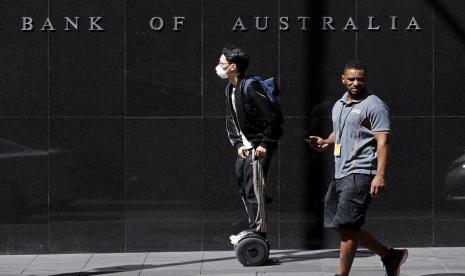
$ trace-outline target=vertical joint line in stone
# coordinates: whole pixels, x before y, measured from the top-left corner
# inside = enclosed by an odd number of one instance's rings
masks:
[[[432,242],[434,247],[436,243],[435,238],[435,225],[436,221],[435,212],[435,206],[436,202],[435,197],[435,189],[436,185],[435,176],[435,122],[435,8],[433,4],[432,11],[432,90],[433,94],[432,101],[433,101],[432,108],[432,146],[433,144],[432,151],[432,178],[433,182],[432,189],[432,197],[433,201],[432,208],[432,215],[433,219],[432,224]]]
[[[124,84],[123,82],[124,88],[124,97],[123,101],[124,105],[123,128],[124,130],[124,216],[123,214],[124,219],[123,223],[124,227],[123,226],[124,236],[124,252],[127,252],[127,128],[126,124],[127,108],[127,0],[123,0],[123,61],[123,74]]]
[[[47,165],[47,252],[51,253],[50,252],[50,235],[51,229],[50,231],[51,226],[50,221],[50,32],[47,32],[47,95],[48,93],[47,102],[48,102],[47,109],[47,148],[48,152]],[[50,0],[47,0],[47,17],[50,18]]]
[[[201,80],[200,78],[201,85],[200,89],[201,113],[201,118],[200,122],[201,128],[201,143],[202,151],[204,148],[204,119],[205,121],[204,114],[204,0],[200,0],[201,18],[200,26],[201,36],[200,35],[201,42]],[[204,238],[205,240],[204,234],[205,230],[204,221],[205,223],[204,216],[204,193],[205,183],[204,185],[205,177],[205,171],[204,169],[205,165],[205,161],[203,153],[202,155],[202,162],[201,183],[202,195],[200,199],[201,209],[200,215],[201,219],[201,251],[204,251]],[[200,273],[203,271],[201,266]],[[203,262],[203,254],[202,256],[202,264]]]
[[[357,61],[358,57],[358,35],[356,31],[355,33],[355,58]],[[358,27],[358,0],[355,0],[355,18],[356,24]]]
[[[201,53],[201,61],[200,59],[201,66],[200,85],[201,83],[200,90],[201,111],[201,116],[203,119],[204,113],[204,0],[200,0],[200,6],[201,12],[200,10],[201,15],[200,22],[200,33]]]
[[[202,274],[203,266],[205,257],[205,253],[202,249],[202,257],[201,261],[200,266],[199,274]]]
[[[280,152],[279,141],[278,143],[277,161],[278,169],[277,175],[278,185],[278,213],[278,222],[277,220],[278,226],[278,247],[280,250],[281,246],[281,237],[280,220],[281,222],[280,209]],[[278,35],[278,54],[278,61],[277,59],[278,67],[278,83],[279,87],[281,84],[280,79],[281,81],[281,63],[280,61],[281,57],[280,52],[281,54],[281,33],[279,29],[280,28],[277,29]],[[282,17],[281,16],[281,2],[282,1],[278,0],[278,18]]]

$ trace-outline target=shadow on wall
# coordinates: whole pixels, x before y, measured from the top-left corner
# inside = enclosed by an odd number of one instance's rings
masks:
[[[318,107],[322,102],[325,91],[323,87],[315,86],[310,79],[323,79],[323,72],[321,69],[324,65],[324,58],[327,52],[327,42],[323,36],[323,32],[309,32],[308,41],[309,39],[308,58],[308,75],[314,77],[308,79],[305,85],[311,91],[305,94],[305,104],[307,107],[305,117],[310,118],[309,127],[303,131],[302,140],[310,135],[326,136],[324,118],[326,112]],[[324,248],[323,227],[323,209],[321,201],[325,188],[323,183],[329,182],[325,173],[314,173],[317,172],[324,172],[327,168],[327,163],[324,155],[311,152],[309,158],[310,165],[311,169],[307,170],[304,176],[304,183],[307,183],[306,188],[311,190],[309,194],[314,195],[312,199],[306,201],[305,213],[315,213],[316,225],[306,225],[307,229],[303,230],[308,233],[305,239],[308,243],[303,245],[309,249],[320,248]],[[324,1],[309,1],[306,7],[307,11],[310,15],[310,18],[316,18],[325,12],[326,4]]]
[[[434,8],[435,14],[443,19],[459,38],[464,44],[465,42],[465,28],[461,26],[457,19],[453,16],[451,14],[446,8],[443,3],[441,3],[437,0],[424,0],[425,2]]]
[[[450,202],[460,202],[465,200],[465,153],[462,153],[457,159],[452,162],[448,169],[444,180],[444,184],[441,196],[443,201]],[[465,28],[460,23],[445,6],[443,1],[442,3],[438,0],[423,0],[434,9],[436,16],[440,17],[454,32],[463,43],[465,43]],[[446,274],[449,275],[465,275],[463,274]]]

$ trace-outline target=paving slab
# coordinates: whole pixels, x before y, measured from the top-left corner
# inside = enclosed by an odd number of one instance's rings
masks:
[[[88,260],[89,261],[93,254],[42,254],[36,256],[38,257],[34,259],[34,264],[41,263],[49,263],[58,264],[63,263],[61,264],[72,263],[81,263],[85,264]]]
[[[9,264],[4,264],[0,265],[0,275],[15,274],[21,274],[27,267],[27,265]]]
[[[29,264],[39,256],[35,255],[0,255],[0,268],[4,265],[10,264],[27,265]]]
[[[101,273],[106,275],[111,274],[122,274],[120,273],[129,274],[139,274],[147,257],[148,253],[107,253],[103,254],[94,254],[82,269],[83,272],[87,272],[88,274],[95,273]]]
[[[234,251],[158,252],[132,253],[80,254],[24,255],[6,255],[0,256],[0,276],[6,276],[33,275],[38,276],[84,276],[103,275],[126,276],[186,276],[205,275],[228,276],[242,275],[257,276],[298,276],[302,275],[313,276],[333,276],[337,270],[339,261],[339,250],[271,250],[270,255],[270,260],[266,265],[257,267],[244,267],[237,261]],[[410,248],[408,261],[402,267],[401,276],[465,276],[465,248]],[[379,257],[366,250],[362,249],[357,252],[351,275],[356,276],[379,276],[384,275],[384,269]]]
[[[189,273],[195,273],[189,275],[195,275],[200,273],[204,256],[204,252],[157,252],[153,253],[149,253],[142,268],[142,271],[141,275],[156,275],[169,273],[174,271],[178,271],[184,275],[186,275]],[[157,273],[155,274],[149,274],[151,273]]]

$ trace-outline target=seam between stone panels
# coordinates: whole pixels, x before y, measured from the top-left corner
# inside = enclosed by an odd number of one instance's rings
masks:
[[[145,265],[147,261],[148,257],[150,253],[151,252],[147,252],[146,256],[140,268],[140,270],[138,274],[138,276],[139,276],[141,275]]]
[[[50,237],[51,233],[50,212],[50,178],[51,180],[50,173],[50,122],[51,118],[50,113],[50,32],[47,32],[47,88],[48,100],[47,98],[48,103],[47,110],[47,149],[48,153],[47,164],[47,252],[50,252]],[[47,0],[47,15],[50,19],[50,0]]]
[[[124,96],[123,101],[124,115],[123,119],[124,137],[124,225],[123,229],[124,233],[124,251],[127,252],[127,126],[126,122],[127,110],[127,0],[123,0],[123,10],[124,14],[123,23],[123,51],[124,59],[123,57],[124,63],[123,67],[124,89]]]
[[[224,119],[226,116],[214,115],[209,116],[50,116],[50,119],[119,119],[123,118],[130,119]],[[48,119],[48,116],[0,116],[0,119]],[[392,118],[433,118],[433,115],[393,115]],[[465,115],[435,115],[434,118],[465,118]],[[286,119],[304,119],[309,117],[303,115],[301,116],[285,116]],[[322,116],[322,118],[329,118],[332,116],[328,115],[329,116]]]
[[[82,268],[80,272],[80,273],[84,271],[84,270],[90,262],[93,257],[94,257],[94,254],[91,254],[86,262]]]
[[[432,106],[432,152],[432,198],[433,202],[432,207],[432,214],[433,218],[432,225],[432,241],[433,247],[436,243],[435,236],[435,229],[436,231],[435,222],[435,218],[436,220],[435,213],[436,209],[435,208],[436,201],[435,196],[435,189],[436,185],[435,176],[435,122],[435,9],[433,5],[432,10],[432,76],[432,90],[433,94],[432,101],[433,101]]]
[[[200,129],[201,149],[203,152],[204,148],[204,119],[205,121],[204,114],[204,59],[204,0],[201,0],[200,4],[201,14],[200,30],[201,34],[200,36],[201,42],[201,77],[200,81],[201,87],[200,85],[201,115]],[[204,185],[205,177],[205,159],[203,153],[201,159],[202,164],[201,179],[201,189],[202,189],[201,193],[200,204],[201,209],[200,215],[201,219],[200,224],[201,222],[201,244],[200,246],[202,251],[204,251],[205,228],[204,223],[204,193],[205,183]],[[200,269],[200,273],[201,275],[202,266]],[[203,262],[203,256],[202,258],[202,264]]]
[[[204,261],[205,255],[205,251],[202,250],[202,256],[200,266],[199,274],[201,275],[202,273]]]
[[[21,272],[22,275],[35,261],[38,257],[40,255],[36,255],[33,259]]]
[[[358,59],[358,32],[355,32],[355,59]],[[356,24],[358,27],[358,0],[355,0],[355,16]]]
[[[278,162],[277,167],[278,167],[277,171],[278,185],[278,248],[281,249],[281,164],[280,160],[281,156],[281,149],[278,145],[277,164]],[[281,33],[279,29],[280,28],[277,29],[278,35],[278,44],[277,42],[278,50],[278,61],[277,59],[278,65],[278,87],[280,87],[281,83],[280,84],[281,78],[281,44]],[[278,0],[278,18],[282,17],[281,16],[281,0]]]
[[[449,273],[450,272],[446,265],[439,259],[441,258],[436,257],[436,259],[439,263],[439,265],[440,263],[442,267],[443,265],[443,267],[446,271],[447,272]]]

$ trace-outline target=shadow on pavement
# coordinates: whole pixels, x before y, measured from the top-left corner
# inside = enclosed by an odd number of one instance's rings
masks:
[[[431,274],[421,275],[424,276],[465,276],[465,274],[463,273],[438,273],[436,274]]]
[[[277,262],[282,263],[296,262],[303,261],[332,258],[339,259],[339,250],[335,250],[323,252],[314,253],[302,255],[295,255],[295,253],[303,252],[298,250],[294,250],[287,252],[279,252],[272,254],[270,254],[270,258],[272,261],[277,260]],[[367,250],[358,250],[356,254],[356,258],[366,257],[370,257],[374,255],[373,253]],[[271,256],[275,254],[285,255],[275,258]]]
[[[114,273],[134,271],[179,266],[184,265],[205,263],[237,259],[234,257],[224,257],[222,258],[214,258],[199,260],[161,264],[157,265],[127,265],[97,268],[91,271],[54,274],[50,276],[82,276],[101,275]],[[283,251],[270,253],[270,258],[268,262],[266,262],[264,266],[280,265],[282,263],[288,263],[330,258],[339,258],[339,250],[328,251],[301,255],[296,254],[303,252],[300,250],[291,250],[289,251]],[[357,252],[356,258],[373,256],[373,254],[367,250],[361,250]],[[461,275],[465,276],[465,274],[446,274],[449,275]],[[283,255],[274,258],[273,255]],[[237,266],[241,266],[239,262]]]

